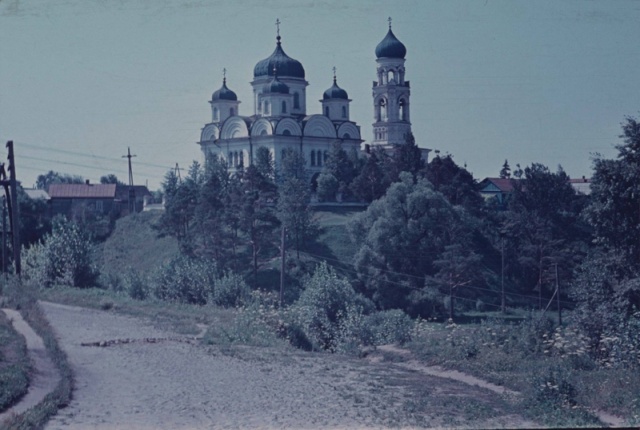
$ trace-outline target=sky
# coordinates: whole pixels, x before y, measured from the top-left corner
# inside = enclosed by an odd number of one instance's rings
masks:
[[[110,172],[127,182],[127,149],[131,147],[134,182],[158,190],[166,172],[177,165],[185,169],[195,160],[204,161],[197,143],[202,127],[211,120],[210,97],[222,84],[223,68],[227,70],[227,86],[239,95],[241,115],[253,114],[251,85],[254,64],[270,55],[275,47],[276,19],[281,21],[280,30],[284,52],[304,65],[307,82],[307,113],[319,113],[322,94],[331,84],[335,65],[338,83],[351,97],[351,119],[360,125],[364,142],[371,142],[373,117],[372,82],[376,78],[375,47],[385,36],[391,16],[394,33],[407,48],[406,77],[411,83],[411,127],[419,146],[450,154],[479,180],[497,175],[506,158],[512,168],[542,162],[554,172],[560,164],[571,177],[591,176],[593,154],[614,159],[624,117],[640,117],[640,1],[415,0],[0,0],[0,142],[14,140],[17,177],[27,187],[34,185],[37,176],[50,170],[82,176],[94,182]]]

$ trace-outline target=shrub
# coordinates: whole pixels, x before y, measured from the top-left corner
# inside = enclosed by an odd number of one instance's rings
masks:
[[[232,272],[228,272],[222,278],[215,280],[213,292],[209,296],[208,302],[224,307],[235,307],[244,305],[249,298],[251,291],[249,287],[241,276]]]
[[[132,298],[138,300],[144,300],[149,297],[150,289],[148,279],[142,274],[130,268],[125,274],[123,278],[124,291]]]
[[[24,268],[23,273],[25,280],[35,285],[49,287],[56,284],[74,287],[86,288],[95,285],[98,277],[98,271],[92,262],[93,248],[91,241],[86,233],[74,222],[70,222],[63,218],[54,219],[52,232],[46,235],[41,243],[35,244],[24,251]]]
[[[166,266],[162,267],[153,281],[153,295],[157,298],[163,300],[202,305],[206,303],[209,296],[213,291],[217,276],[217,267],[215,262],[207,260],[187,257],[182,255],[173,259]]]
[[[331,201],[335,201],[335,196],[339,189],[339,185],[338,181],[333,174],[327,173],[321,173],[317,179],[317,193],[318,199],[322,202]]]
[[[371,340],[373,345],[396,344],[394,343],[403,344],[411,340],[411,333],[415,324],[410,317],[401,310],[393,309],[372,313],[366,317],[365,324],[371,335]]]
[[[335,351],[336,340],[342,319],[346,318],[355,310],[362,313],[372,307],[371,303],[356,293],[348,281],[337,276],[333,270],[322,262],[316,269],[312,276],[307,278],[303,283],[303,290],[298,300],[292,306],[289,314],[288,325],[297,327],[293,330],[300,330],[310,342],[314,350],[326,350]]]

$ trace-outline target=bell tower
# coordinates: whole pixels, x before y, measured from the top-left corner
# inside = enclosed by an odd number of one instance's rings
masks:
[[[391,28],[391,18],[388,18],[389,26],[387,36],[376,46],[377,80],[373,84],[374,119],[373,128],[373,145],[391,146],[405,143],[407,135],[411,133],[410,112],[410,88],[409,81],[405,80],[405,65],[406,47],[396,38]]]

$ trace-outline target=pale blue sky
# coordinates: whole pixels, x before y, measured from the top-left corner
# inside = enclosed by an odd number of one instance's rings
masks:
[[[640,3],[636,1],[518,1],[512,0],[416,1],[272,0],[251,1],[159,0],[0,0],[0,141],[15,140],[18,176],[27,187],[33,184],[38,174],[51,170],[82,175],[94,181],[110,171],[127,180],[126,160],[120,158],[130,146],[134,155],[134,182],[158,188],[166,170],[178,163],[183,167],[202,158],[197,142],[201,127],[210,120],[209,98],[221,84],[223,67],[227,69],[227,85],[239,95],[241,115],[253,113],[250,83],[254,65],[271,54],[275,46],[275,19],[280,18],[283,49],[305,66],[307,81],[307,113],[320,113],[319,98],[331,84],[333,66],[337,67],[338,83],[351,97],[351,118],[361,126],[364,140],[370,141],[373,116],[371,88],[375,73],[375,47],[387,32],[387,17],[392,16],[394,33],[407,46],[407,78],[411,83],[411,118],[418,145],[450,153],[459,164],[466,164],[477,179],[497,175],[506,157],[512,166],[540,162],[555,170],[560,163],[572,178],[591,175],[591,153],[598,152],[613,158],[624,115],[640,115]]]

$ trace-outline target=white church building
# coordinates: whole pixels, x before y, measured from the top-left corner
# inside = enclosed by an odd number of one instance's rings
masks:
[[[360,150],[362,142],[360,128],[350,117],[349,106],[351,101],[346,91],[338,86],[334,68],[333,85],[323,93],[320,103],[321,113],[308,115],[305,73],[303,64],[284,53],[278,26],[275,49],[272,54],[255,65],[251,85],[253,89],[253,112],[249,115],[242,115],[239,108],[240,103],[235,92],[227,87],[225,74],[222,87],[213,93],[210,102],[213,120],[202,128],[199,144],[205,156],[215,154],[226,162],[231,171],[250,164],[258,148],[265,147],[269,149],[277,166],[281,160],[285,149],[290,148],[300,152],[305,157],[307,170],[313,175],[320,172],[333,143],[339,141],[347,152],[353,149]],[[372,144],[391,149],[393,145],[405,143],[406,134],[411,132],[409,95],[409,81],[405,80],[405,62],[406,48],[393,34],[389,19],[389,31],[376,48],[377,66],[377,80],[373,82],[374,121],[373,126],[374,138]]]

